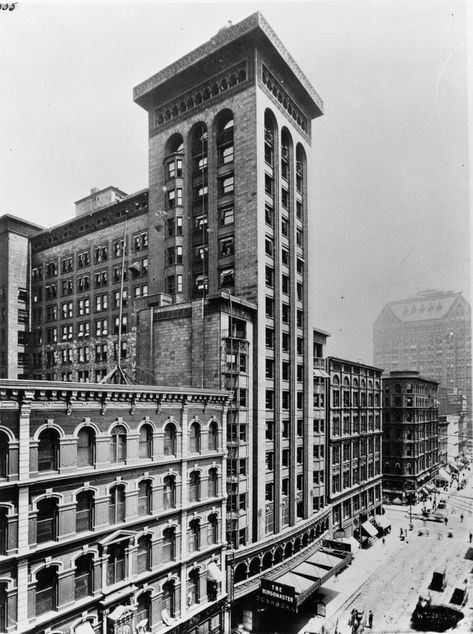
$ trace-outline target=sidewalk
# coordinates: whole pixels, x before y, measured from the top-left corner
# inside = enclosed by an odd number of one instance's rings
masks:
[[[351,565],[337,576],[329,579],[314,597],[314,601],[323,601],[326,605],[326,617],[313,617],[299,633],[319,633],[323,626],[330,632],[337,630],[340,634],[350,633],[350,628],[347,623],[343,623],[338,619],[349,610],[352,603],[356,607],[356,600],[360,593],[360,588],[379,568],[393,557],[405,546],[406,541],[401,541],[399,537],[400,527],[407,529],[409,522],[409,510],[404,506],[386,507],[386,516],[390,519],[392,527],[391,533],[386,536],[384,546],[380,537],[367,549],[357,549],[354,553],[354,559]],[[408,541],[411,533],[409,530]]]

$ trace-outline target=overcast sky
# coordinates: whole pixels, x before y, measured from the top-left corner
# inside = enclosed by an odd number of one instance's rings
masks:
[[[130,194],[147,186],[147,116],[132,100],[132,87],[210,38],[229,20],[235,22],[260,9],[325,102],[325,115],[314,122],[313,135],[311,289],[315,325],[332,332],[328,353],[368,363],[372,361],[372,324],[385,302],[426,288],[451,289],[470,297],[468,167],[467,71],[467,23],[465,3],[442,0],[406,0],[240,3],[53,2],[48,4],[20,0],[14,12],[0,11],[1,62],[0,67],[0,213],[9,213],[47,227],[74,217],[74,201],[86,196],[94,185],[101,188],[113,184]]]

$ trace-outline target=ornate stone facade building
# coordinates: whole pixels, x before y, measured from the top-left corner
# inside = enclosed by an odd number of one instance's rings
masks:
[[[126,631],[164,631],[224,632],[223,614],[226,591],[224,571],[226,465],[225,460],[227,395],[223,392],[192,389],[167,389],[136,386],[103,386],[41,381],[0,381],[0,632],[116,633]]]

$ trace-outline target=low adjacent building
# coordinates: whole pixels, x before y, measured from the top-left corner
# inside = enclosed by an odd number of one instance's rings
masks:
[[[64,632],[80,634],[132,632],[188,631],[205,633],[226,631],[224,623],[225,582],[224,569],[225,532],[226,430],[227,395],[224,391],[133,386],[2,380],[0,384],[0,622],[0,632]]]
[[[386,502],[394,502],[407,503],[416,501],[422,488],[434,481],[439,472],[439,426],[437,392],[438,382],[422,376],[416,371],[392,371],[389,375],[383,376],[384,406],[383,437],[383,489]]]

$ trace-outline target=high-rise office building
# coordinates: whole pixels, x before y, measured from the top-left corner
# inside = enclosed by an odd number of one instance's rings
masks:
[[[208,42],[134,88],[134,100],[147,111],[149,124],[149,296],[139,307],[138,376],[142,367],[154,382],[228,388],[233,392],[227,434],[229,447],[227,540],[235,549],[231,555],[231,570],[236,571],[233,600],[258,588],[263,570],[268,578],[274,566],[303,548],[313,549],[329,527],[329,512],[323,496],[313,497],[313,446],[321,432],[314,432],[312,412],[312,349],[308,295],[308,218],[314,213],[309,199],[311,167],[311,121],[322,114],[321,99],[263,17],[257,12],[238,24],[222,29]]]
[[[427,290],[403,299],[387,303],[373,325],[373,338],[374,364],[388,371],[407,370],[417,370],[424,376],[432,378],[451,394],[462,393],[467,399],[467,406],[460,444],[461,448],[472,447],[473,434],[471,413],[472,401],[472,385],[471,374],[472,356],[471,333],[471,306],[461,294],[450,291]]]

